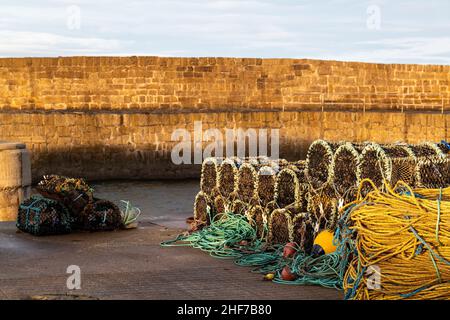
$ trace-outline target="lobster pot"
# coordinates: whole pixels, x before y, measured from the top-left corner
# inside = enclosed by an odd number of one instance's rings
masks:
[[[292,238],[293,242],[298,243],[296,244],[300,245],[302,241],[302,229],[303,223],[305,219],[307,214],[305,213],[299,213],[295,215],[292,221],[293,229]]]
[[[238,159],[227,158],[220,164],[218,172],[218,185],[219,193],[227,199],[231,198],[232,194],[236,192],[238,185],[237,186],[238,180],[238,170],[237,166],[241,164]]]
[[[281,170],[286,167],[291,163],[285,159],[278,159],[276,160],[271,160],[269,164],[267,165],[269,165],[277,172],[281,171]]]
[[[307,183],[308,181],[306,175],[306,160],[298,160],[300,161],[288,163],[285,167],[289,168],[296,172],[297,177],[300,183]]]
[[[214,192],[217,187],[217,179],[218,159],[214,158],[208,158],[203,161],[201,172],[200,188],[204,193],[211,198]]]
[[[230,206],[228,200],[227,200],[220,194],[215,197],[213,202],[214,210],[215,214],[221,214],[226,213],[230,211]]]
[[[93,190],[83,179],[71,178],[55,175],[51,175],[47,176],[44,176],[42,180],[38,183],[37,190],[40,194],[47,198],[62,202],[67,208],[74,219],[76,224],[82,224],[80,212],[81,213],[88,204],[93,202]]]
[[[362,146],[355,146],[348,142],[338,147],[334,154],[332,163],[330,169],[330,182],[335,185],[336,190],[341,197],[347,197],[347,195],[355,193],[358,184],[357,171],[360,159],[360,151],[362,151]]]
[[[238,199],[235,199],[231,204],[231,212],[233,212],[235,214],[245,215],[248,207],[248,205],[242,201]]]
[[[450,186],[450,162],[449,158],[434,158],[430,159],[420,160],[417,165],[416,176],[417,186],[421,188],[444,188]]]
[[[318,190],[311,190],[308,194],[308,199],[307,210],[311,217],[312,221],[318,223],[319,230],[327,229],[334,230],[336,226],[338,218],[338,214],[337,199],[333,191],[332,187],[327,183],[322,189]]]
[[[268,224],[269,231],[268,238],[268,242],[271,244],[285,244],[292,241],[293,231],[292,219],[291,214],[288,210],[284,209],[276,209],[270,214]]]
[[[418,162],[418,158],[414,157],[412,158],[392,158],[391,161],[392,172],[391,173],[391,185],[394,186],[400,181],[402,181],[412,187],[415,186],[415,179],[416,167]]]
[[[95,201],[87,205],[82,213],[82,217],[83,221],[82,229],[92,231],[109,231],[118,229],[123,227],[123,221],[121,212],[119,208],[115,204],[108,200],[96,199]]]
[[[237,193],[241,201],[248,203],[252,200],[250,199],[257,197],[258,181],[258,173],[253,164],[247,163],[243,163],[238,170],[238,174]]]
[[[330,178],[330,169],[333,159],[333,155],[335,150],[339,147],[341,143],[335,143],[329,142],[322,140],[315,140],[310,146],[307,153],[306,166],[306,175],[311,184],[313,188],[319,188],[323,183],[329,182]]]
[[[203,191],[199,191],[199,192],[196,196],[194,202],[194,219],[197,223],[198,224],[208,224],[210,223],[209,214],[211,206],[210,207],[210,202],[209,198],[205,195]]]
[[[313,245],[314,244],[314,240],[317,234],[314,221],[309,217],[304,217],[306,218],[302,219],[302,223],[300,232],[300,236],[301,240],[299,244],[301,249],[302,250],[307,254],[311,254]]]
[[[267,216],[266,212],[262,206],[258,205],[257,205],[253,207],[247,212],[247,217],[251,224],[255,226],[257,234],[258,239],[264,238],[267,236],[266,231],[265,231],[267,227]]]
[[[423,142],[425,143],[416,144],[412,144],[408,146],[411,150],[415,157],[424,157],[428,158],[433,157],[443,157],[445,156],[443,152],[439,147],[437,144],[429,142]]]
[[[359,164],[357,172],[358,181],[367,178],[371,179],[377,187],[381,187],[384,179],[390,183],[392,176],[392,165],[391,158],[405,158],[407,157],[414,158],[414,155],[408,147],[404,145],[389,145],[381,146],[375,143],[370,143],[362,150]],[[363,193],[367,192],[367,187],[364,188]]]
[[[258,178],[256,193],[262,207],[266,207],[269,202],[273,201],[275,192],[276,176],[277,178],[276,171],[270,166],[262,166],[258,171],[257,180]]]
[[[73,220],[67,209],[64,205],[57,201],[50,199],[44,198],[38,195],[35,195],[23,202],[19,207],[16,225],[18,229],[24,232],[39,236],[46,235],[64,234],[72,232],[72,226]]]
[[[270,164],[269,163],[274,160],[272,160],[267,156],[258,156],[254,157],[246,157],[240,158],[242,161],[242,163],[247,163],[253,166],[264,165]]]
[[[277,176],[276,181],[275,188],[274,201],[279,208],[291,207],[295,210],[301,210],[302,204],[302,196],[300,188],[300,183],[297,174],[294,170],[289,168],[285,168],[280,171]]]
[[[307,179],[306,174],[306,161],[304,160],[299,160],[299,161],[291,163],[286,167],[290,169],[291,169],[295,172],[299,182],[300,207],[297,209],[300,211],[306,211],[307,207],[307,195],[310,189],[310,185]]]

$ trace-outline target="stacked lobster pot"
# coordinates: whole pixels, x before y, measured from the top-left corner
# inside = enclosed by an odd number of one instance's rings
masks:
[[[17,226],[20,230],[36,235],[47,235],[68,233],[75,230],[98,231],[112,230],[129,227],[131,224],[136,222],[140,213],[139,209],[131,207],[128,202],[122,210],[115,204],[107,200],[98,199],[94,197],[93,190],[83,179],[71,178],[55,175],[44,176],[36,188],[39,193],[24,201],[20,206],[18,211]]]
[[[196,196],[194,206],[194,221],[200,225],[208,225],[215,216],[225,212],[231,212],[243,215],[256,227],[258,237],[272,244],[283,244],[287,242],[296,242],[306,253],[310,251],[315,237],[322,229],[335,230],[342,213],[341,207],[355,200],[358,192],[364,195],[374,186],[380,189],[385,181],[393,185],[399,181],[405,182],[413,187],[430,187],[437,188],[450,185],[450,168],[445,145],[432,143],[410,144],[401,143],[391,144],[379,144],[372,142],[333,142],[322,140],[316,140],[309,147],[306,160],[291,162],[281,159],[275,160],[264,157],[236,158],[208,158],[203,162],[201,176],[201,190]],[[360,183],[365,179],[373,180],[373,185],[367,183],[359,190]]]
[[[413,145],[400,144],[379,145],[375,143],[371,143],[364,148],[361,154],[359,167],[357,173],[359,182],[365,179],[370,179],[378,189],[383,186],[383,182],[387,182],[394,187],[398,181],[402,181],[413,187],[418,187],[426,185],[445,185],[445,181],[439,181],[449,174],[445,170],[446,157],[437,144],[427,142]],[[370,191],[371,186],[367,185],[362,189],[363,193]],[[422,179],[421,171],[424,174]],[[425,178],[425,182],[421,181]]]
[[[338,201],[339,194],[337,193],[333,183],[335,177],[333,167],[334,166],[335,152],[342,149],[343,142],[332,142],[321,140],[316,140],[310,146],[307,154],[305,174],[310,185],[306,198],[307,205],[306,210],[308,213],[303,226],[296,233],[302,235],[302,241],[305,252],[309,250],[312,242],[318,232],[324,229],[332,229],[337,219]]]
[[[282,244],[288,242],[292,242],[294,238],[294,220],[301,224],[306,216],[306,196],[309,189],[309,185],[306,180],[305,171],[306,165],[306,161],[297,161],[299,162],[290,163],[281,170],[276,177],[274,197],[269,207],[270,216],[268,222],[268,242],[272,244]]]

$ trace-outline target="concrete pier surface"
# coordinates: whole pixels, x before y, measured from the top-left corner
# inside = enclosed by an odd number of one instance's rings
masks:
[[[138,229],[95,233],[76,233],[59,236],[37,237],[18,232],[13,222],[0,222],[0,299],[60,298],[131,299],[342,299],[342,292],[315,286],[296,286],[284,285],[263,281],[261,275],[252,273],[249,268],[237,266],[230,260],[216,259],[201,251],[187,247],[160,247],[160,241],[175,237],[180,229],[168,228],[144,221]],[[66,272],[69,265],[78,265],[81,271],[81,290],[68,290],[66,284],[69,276]]]

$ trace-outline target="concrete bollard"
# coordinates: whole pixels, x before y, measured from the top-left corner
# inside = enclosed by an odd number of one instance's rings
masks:
[[[0,221],[12,221],[16,220],[19,206],[21,202],[30,196],[31,192],[31,167],[30,154],[25,145],[26,144],[0,141]]]

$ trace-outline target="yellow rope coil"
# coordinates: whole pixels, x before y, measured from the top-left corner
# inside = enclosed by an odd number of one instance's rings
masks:
[[[344,280],[344,290],[348,292],[355,291],[354,299],[428,299],[433,297],[450,298],[450,291],[445,292],[445,288],[450,288],[443,283],[450,281],[450,202],[438,198],[428,199],[417,196],[422,190],[412,190],[406,183],[400,182],[393,188],[385,183],[386,192],[381,191],[368,179],[361,181],[360,191],[364,183],[371,185],[373,190],[363,198],[359,192],[359,199],[348,206],[354,206],[350,214],[351,228],[357,234],[355,244],[358,254],[349,267]],[[379,288],[371,287],[374,277],[379,280]],[[360,281],[355,282],[359,275]],[[398,193],[394,190],[404,190]]]

